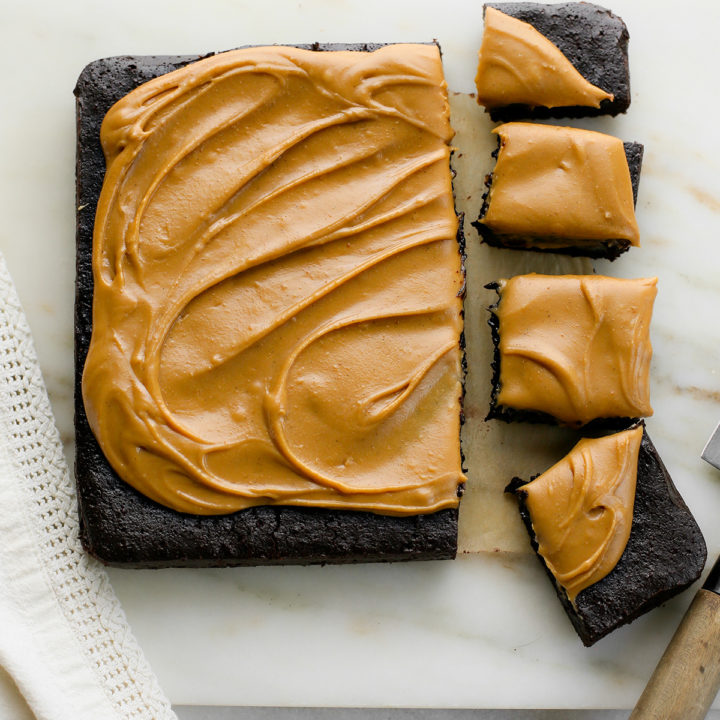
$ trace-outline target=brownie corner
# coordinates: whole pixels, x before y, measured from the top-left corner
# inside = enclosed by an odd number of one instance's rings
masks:
[[[555,108],[533,107],[525,105],[511,105],[489,111],[492,121],[506,121],[524,118],[573,118],[602,115],[616,116],[627,111],[631,102],[629,61],[628,56],[629,33],[626,25],[621,18],[602,6],[587,2],[569,2],[553,4],[530,2],[492,2],[484,4],[483,13],[488,6],[531,25],[558,48],[586,80],[605,91],[613,94],[613,100],[603,100],[599,108],[576,106]]]
[[[646,431],[644,422],[640,421],[643,427],[643,436],[638,461],[638,473],[631,531],[625,550],[614,569],[602,579],[578,593],[574,605],[557,582],[541,556],[536,555],[550,578],[560,601],[584,645],[591,646],[617,628],[630,622],[684,590],[701,576],[707,557],[707,548],[700,528],[681,497]],[[522,492],[516,491],[520,514],[535,552],[538,547],[529,513]]]

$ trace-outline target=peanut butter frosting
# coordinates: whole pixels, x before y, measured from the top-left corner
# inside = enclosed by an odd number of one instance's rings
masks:
[[[446,88],[437,46],[393,45],[371,52],[317,52],[285,47],[246,48],[209,57],[139,86],[109,109],[100,136],[108,166],[95,221],[93,259],[93,334],[81,384],[88,420],[109,462],[121,477],[151,499],[182,512],[217,515],[264,503],[365,510],[398,515],[430,512],[457,505],[462,474],[459,443],[463,280],[449,165],[451,131]]]
[[[657,279],[622,279],[593,275],[550,276],[531,274],[514,277],[501,283],[499,304],[496,311],[499,324],[499,389],[496,400],[498,405],[509,408],[546,413],[565,424],[579,426],[598,418],[643,417],[653,414],[649,396],[649,372],[652,353],[649,331]]]
[[[527,494],[526,503],[538,545],[538,552],[572,602],[582,590],[599,581],[613,570],[623,554],[631,532],[639,454],[643,431],[641,426],[599,439],[581,439],[566,457],[520,490]]]
[[[504,107],[513,104],[547,108],[581,106],[599,108],[603,100],[613,100],[613,96],[585,79],[555,44],[539,32],[530,24],[510,16],[492,7],[487,7],[485,13],[485,24],[476,79],[478,103],[488,108]]]
[[[500,137],[499,155],[492,176],[486,211],[480,222],[498,234],[512,237],[531,238],[534,247],[555,247],[584,241],[627,240],[632,245],[639,246],[639,231],[635,216],[632,184],[623,142],[618,138],[602,133],[575,128],[552,126],[534,123],[507,123],[492,130]]]

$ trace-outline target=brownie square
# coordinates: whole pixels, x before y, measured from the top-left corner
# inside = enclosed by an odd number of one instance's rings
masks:
[[[457,509],[447,509],[425,515],[393,516],[360,511],[281,506],[256,506],[232,514],[211,516],[180,513],[150,500],[120,479],[105,458],[89,426],[81,393],[81,379],[92,331],[92,240],[95,212],[105,172],[105,161],[99,139],[100,125],[108,109],[132,89],[153,78],[207,56],[123,56],[94,61],[83,70],[75,89],[77,112],[77,270],[75,316],[75,386],[76,472],[82,542],[89,552],[108,564],[132,567],[201,566],[280,564],[342,563],[454,558],[457,545]],[[302,47],[314,51],[378,49],[378,44],[316,44]]]
[[[652,414],[649,398],[649,371],[652,352],[649,329],[657,282],[655,278],[629,280],[593,275],[554,276],[530,274],[515,277],[490,286],[498,292],[498,303],[491,308],[490,324],[495,348],[490,408],[487,419],[551,423],[577,427],[588,425],[612,428],[626,426],[630,420]]]
[[[639,233],[634,215],[643,155],[643,145],[635,142],[624,143],[610,136],[578,129],[520,123],[511,123],[497,128],[499,144],[493,155],[496,160],[496,169],[485,178],[486,191],[478,220],[473,223],[485,243],[491,246],[614,260],[631,247],[639,245]]]
[[[553,107],[545,107],[530,100],[487,109],[493,121],[506,121],[524,118],[576,117],[619,114],[627,111],[631,100],[628,54],[629,33],[623,20],[603,7],[585,2],[573,2],[550,4],[527,2],[510,2],[506,3],[489,3],[484,6],[486,13],[489,6],[511,17],[528,24],[558,48],[585,80],[603,91],[612,95],[613,99],[603,99],[598,108],[580,105]]]
[[[615,629],[632,621],[683,590],[700,577],[706,560],[707,552],[703,535],[694,518],[682,499],[642,423],[643,433],[638,458],[636,488],[630,534],[625,549],[615,567],[603,578],[578,593],[573,605],[564,589],[557,581],[540,554],[538,558],[548,573],[565,610],[584,645],[590,646]],[[538,543],[526,502],[527,494],[523,487],[527,482],[515,477],[506,490],[515,495],[519,502],[520,514],[528,532],[533,549],[538,553]]]

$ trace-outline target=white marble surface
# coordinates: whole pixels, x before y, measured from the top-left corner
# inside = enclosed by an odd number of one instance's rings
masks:
[[[519,540],[517,519],[499,492],[506,477],[530,470],[564,440],[554,432],[481,422],[488,357],[483,349],[484,317],[477,306],[468,312],[469,332],[477,336],[470,355],[469,395],[476,409],[465,435],[472,485],[480,510],[464,510],[463,538],[474,551],[455,562],[383,566],[143,571],[112,570],[111,577],[136,633],[171,700],[179,704],[485,708],[627,708],[633,704],[690,599],[689,591],[588,650],[581,646],[538,565]],[[96,57],[126,53],[189,53],[266,42],[440,40],[459,128],[458,144],[486,143],[491,123],[468,102],[481,32],[480,0],[313,0],[273,2],[257,0],[127,0],[123,2],[0,0],[0,55],[5,69],[0,117],[0,184],[3,213],[0,242],[29,318],[61,432],[70,453],[72,441],[72,367],[74,106],[71,91],[82,65]],[[678,486],[706,534],[711,558],[720,551],[720,475],[699,460],[702,445],[720,417],[720,238],[720,135],[716,132],[719,5],[711,0],[613,0],[612,6],[630,26],[633,104],[627,117],[586,123],[647,144],[638,208],[643,245],[612,264],[595,263],[596,270],[625,277],[659,275],[660,286],[652,332],[656,352],[652,370],[654,416],[647,425]],[[537,258],[479,247],[471,231],[468,281],[476,291],[487,274],[542,268]],[[480,176],[474,178],[467,157],[457,159],[461,183],[477,183],[468,203],[477,205]]]

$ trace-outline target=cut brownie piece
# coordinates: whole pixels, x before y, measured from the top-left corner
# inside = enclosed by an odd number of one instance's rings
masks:
[[[639,246],[639,233],[634,210],[644,147],[637,143],[625,143],[611,135],[574,128],[527,123],[508,123],[495,129],[499,142],[494,170],[486,179],[487,188],[479,219],[474,224],[484,242],[493,246],[614,259],[632,246]]]
[[[563,460],[529,483],[516,477],[506,489],[518,498],[521,516],[527,528],[532,546],[553,582],[559,598],[584,644],[590,646],[619,626],[630,622],[684,589],[700,576],[707,556],[704,538],[695,520],[677,491],[642,423],[633,428],[609,437],[582,440]],[[635,485],[634,497],[629,491]]]
[[[577,117],[608,114],[613,116],[627,111],[630,103],[630,90],[628,56],[628,31],[623,21],[605,8],[585,2],[548,4],[522,3],[490,3],[485,6],[485,26],[476,81],[478,93],[478,102],[486,107],[492,119],[505,121],[522,118]]]
[[[82,538],[87,550],[109,564],[142,567],[246,565],[292,563],[356,562],[451,558],[455,556],[457,540],[457,508],[453,507],[423,514],[379,514],[335,507],[254,506],[231,514],[207,515],[203,513],[180,512],[155,502],[126,484],[111,467],[91,430],[82,395],[81,379],[90,343],[93,309],[92,241],[94,220],[106,168],[100,138],[100,124],[113,103],[143,83],[202,58],[198,57],[126,57],[104,59],[90,64],[81,75],[76,88],[78,137],[77,158],[77,262],[75,358],[76,362],[76,469]],[[367,409],[373,417],[387,415],[424,380],[418,375],[409,387],[388,396],[378,395]],[[305,45],[305,50],[376,50],[380,45]],[[173,89],[148,97],[139,110],[170,101]],[[137,255],[124,267],[127,255],[116,265],[104,266],[131,272]],[[438,163],[430,170],[418,160],[418,169],[427,182],[429,172],[440,172]],[[308,375],[292,385],[293,389],[305,387],[318,377]],[[414,105],[418,96],[412,92],[404,112],[423,111]],[[367,172],[374,158],[369,153],[359,159],[360,167]],[[114,432],[128,436],[130,427],[114,423]],[[423,371],[437,374],[437,365],[429,366],[424,355]],[[356,325],[369,338],[369,323]],[[364,220],[372,230],[371,215],[366,210]],[[441,246],[419,251],[430,256]],[[462,277],[453,277],[453,283],[462,286]],[[457,402],[458,388],[452,388],[452,396]],[[344,156],[337,155],[341,168],[345,164]],[[456,499],[462,486],[452,488]],[[457,352],[448,347],[447,359]],[[402,314],[402,309],[395,305],[393,312]],[[353,119],[361,127],[363,117]],[[449,170],[446,164],[447,185],[449,189]],[[362,222],[354,231],[363,231]],[[356,458],[348,458],[347,468]],[[332,364],[323,371],[333,372]],[[174,218],[181,223],[182,213]]]
[[[509,421],[549,422],[578,427],[591,423],[606,427],[621,427],[630,419],[653,414],[649,399],[649,371],[652,352],[649,331],[657,279],[622,279],[593,275],[554,276],[530,274],[514,277],[493,285],[499,296],[498,303],[492,307],[490,320],[495,348],[490,412],[487,417]]]

